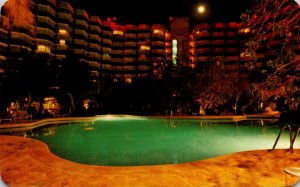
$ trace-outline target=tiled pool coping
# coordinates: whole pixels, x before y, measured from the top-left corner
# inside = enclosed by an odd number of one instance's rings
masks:
[[[15,136],[8,136],[2,135],[0,138],[0,162],[1,176],[4,181],[12,187],[52,186],[56,187],[65,186],[70,186],[74,187],[81,186],[87,187],[92,186],[140,186],[185,186],[231,186],[289,186],[295,183],[300,178],[284,173],[286,167],[300,167],[300,150],[298,149],[292,153],[286,150],[265,150],[244,152],[226,155],[215,158],[189,163],[170,165],[123,167],[93,166],[80,164],[65,160],[56,156],[50,152],[46,144],[33,139]]]

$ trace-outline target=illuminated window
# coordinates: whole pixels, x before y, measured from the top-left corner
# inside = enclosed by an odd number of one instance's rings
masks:
[[[125,33],[123,31],[115,30],[113,31],[113,35],[123,35]]]
[[[67,31],[63,29],[59,29],[59,34],[62,35],[67,35]]]
[[[110,54],[108,53],[103,53],[103,56],[110,56]]]
[[[172,59],[173,65],[175,65],[176,67],[177,63],[177,40],[172,40]]]
[[[59,44],[61,45],[65,45],[66,43],[66,41],[64,40],[59,40]]]
[[[153,33],[156,34],[163,34],[165,33],[161,30],[154,30]]]
[[[50,47],[43,45],[38,45],[37,47],[37,51],[42,52],[51,53]]]
[[[241,29],[240,28],[239,33],[249,33],[250,31],[250,29],[248,28],[244,28],[246,29]]]
[[[132,79],[130,78],[126,78],[125,82],[128,84],[131,84],[132,83]]]
[[[150,46],[141,45],[140,48],[142,50],[150,50]]]

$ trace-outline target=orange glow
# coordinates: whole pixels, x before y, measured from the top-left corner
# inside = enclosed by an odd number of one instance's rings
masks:
[[[37,51],[40,52],[51,53],[51,51],[49,47],[44,45],[38,45],[37,47]]]
[[[63,29],[59,29],[59,34],[62,35],[66,35],[67,33],[67,31]]]
[[[64,40],[60,40],[59,43],[61,45],[65,45],[66,41]]]
[[[150,46],[147,46],[143,45],[139,47],[141,48],[139,49],[144,50],[150,50]]]
[[[156,29],[152,32],[155,34],[163,34],[163,31],[161,30]]]
[[[13,20],[13,26],[17,28],[24,27],[24,25],[31,24],[29,25],[34,25],[34,18],[33,14],[30,9],[30,4],[31,0],[8,0],[4,5],[4,11],[3,15]],[[5,25],[4,27],[11,29],[10,26],[11,25]],[[30,30],[33,32],[34,32],[34,30]]]
[[[206,9],[205,10],[205,6],[201,5],[200,5],[197,10],[198,10],[198,13],[203,14],[204,13]]]

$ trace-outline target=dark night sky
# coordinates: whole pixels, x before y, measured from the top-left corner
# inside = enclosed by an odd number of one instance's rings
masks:
[[[107,1],[99,0],[68,0],[74,7],[81,7],[87,10],[91,14],[95,15],[99,15],[102,20],[104,20],[108,17],[112,17],[116,16],[118,21],[116,22],[122,24],[127,23],[131,23],[135,24],[140,23],[162,23],[168,25],[170,16],[185,16],[190,17],[191,23],[196,23],[201,20],[212,21],[238,21],[240,14],[250,7],[251,0],[179,0],[174,1],[154,0],[149,1],[143,0],[105,0]],[[195,12],[195,8],[199,3],[205,4],[207,8],[207,11],[204,17],[200,18]]]

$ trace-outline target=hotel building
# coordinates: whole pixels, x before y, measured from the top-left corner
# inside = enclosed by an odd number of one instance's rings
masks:
[[[151,75],[157,78],[163,77],[160,71],[162,65],[172,65],[176,67],[188,67],[201,69],[202,65],[217,59],[224,62],[228,71],[235,71],[243,66],[244,62],[250,59],[244,53],[243,47],[246,40],[249,36],[249,29],[242,29],[239,24],[234,22],[224,23],[201,23],[190,28],[189,19],[185,17],[178,17],[170,18],[170,31],[166,25],[156,24],[120,25],[114,20],[108,19],[104,21],[97,16],[91,15],[83,9],[75,9],[68,1],[54,0],[31,0],[29,7],[35,24],[26,23],[14,24],[14,19],[7,14],[10,10],[2,10],[0,33],[0,82],[13,71],[17,71],[15,64],[20,63],[31,55],[37,56],[45,62],[56,66],[58,75],[51,86],[59,86],[60,73],[64,60],[71,56],[87,67],[91,93],[98,93],[101,78],[111,78],[114,82],[123,81],[130,84],[133,79]],[[270,56],[270,51],[260,50],[257,57],[262,60]],[[276,46],[276,40],[271,44]]]

